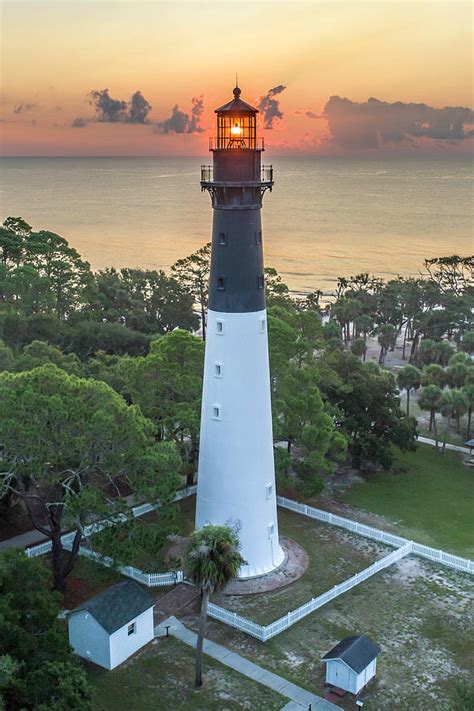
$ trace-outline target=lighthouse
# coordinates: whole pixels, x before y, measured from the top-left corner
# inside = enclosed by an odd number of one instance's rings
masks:
[[[231,524],[238,525],[242,556],[246,562],[239,572],[239,577],[246,578],[266,574],[279,566],[285,558],[279,542],[275,484],[270,383],[261,214],[263,195],[274,186],[272,166],[262,166],[263,138],[257,138],[257,110],[242,100],[240,87],[236,86],[231,101],[217,109],[217,136],[211,139],[209,148],[213,155],[213,166],[201,166],[201,189],[209,191],[213,210],[212,244],[201,422],[197,496],[196,527],[208,524]]]

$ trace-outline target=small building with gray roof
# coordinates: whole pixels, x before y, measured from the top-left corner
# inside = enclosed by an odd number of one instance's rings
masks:
[[[119,583],[96,595],[83,603],[70,612],[68,616],[69,642],[76,654],[106,669],[113,669],[122,663],[138,650],[152,640],[154,636],[153,608],[155,603],[148,593],[136,582],[128,580]]]
[[[326,683],[335,687],[357,695],[376,674],[377,657],[381,651],[380,647],[366,636],[361,635],[348,637],[342,640],[321,659],[326,665]]]

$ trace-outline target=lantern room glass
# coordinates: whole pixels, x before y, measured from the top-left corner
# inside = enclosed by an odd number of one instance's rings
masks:
[[[216,148],[221,149],[250,149],[254,150],[256,147],[256,114],[233,114],[223,113],[217,115],[217,143]]]

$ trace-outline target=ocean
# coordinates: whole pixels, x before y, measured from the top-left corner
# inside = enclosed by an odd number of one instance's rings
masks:
[[[473,219],[474,213],[472,164],[468,160],[419,158],[382,160],[333,159],[312,157],[270,157],[262,161],[274,167],[275,187],[264,199],[263,228],[266,265],[277,269],[293,292],[304,293],[317,289],[329,292],[333,290],[339,277],[367,271],[385,278],[419,273],[425,258],[455,254],[467,255],[473,252]],[[36,229],[47,229],[62,235],[96,269],[108,266],[168,269],[177,259],[188,255],[210,240],[212,211],[208,194],[200,192],[200,165],[211,161],[207,158],[0,158],[0,206],[2,219],[8,215],[21,216]]]

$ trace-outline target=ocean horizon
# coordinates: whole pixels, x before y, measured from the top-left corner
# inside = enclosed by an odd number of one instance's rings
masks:
[[[275,184],[272,194],[265,194],[262,218],[266,266],[275,267],[293,292],[306,293],[319,288],[328,293],[336,287],[337,278],[367,271],[387,279],[416,274],[423,268],[424,259],[454,254],[467,255],[473,252],[473,220],[474,214],[472,161],[458,158],[407,158],[373,159],[270,156],[262,162],[273,165]],[[29,157],[1,158],[0,201],[2,220],[9,215],[21,216],[37,230],[46,228],[63,236],[96,270],[109,266],[168,270],[177,259],[186,256],[210,240],[212,211],[208,195],[200,192],[200,165],[211,163],[211,156],[199,157]]]

